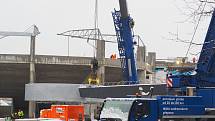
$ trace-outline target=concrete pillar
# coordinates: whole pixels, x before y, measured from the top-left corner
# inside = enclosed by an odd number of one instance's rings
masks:
[[[137,49],[137,61],[140,62],[144,63],[145,65],[146,59],[146,47],[144,46],[138,46]]]
[[[139,70],[137,71],[138,73],[138,79],[139,79],[141,84],[146,84],[147,83],[146,78],[146,70]]]
[[[137,64],[138,62],[140,67],[141,66],[145,67],[146,65],[146,47],[144,46],[138,46],[137,49]],[[138,70],[138,78],[140,81],[140,83],[145,83],[146,77],[146,70]]]
[[[105,55],[105,41],[103,40],[97,40],[96,43],[96,49],[97,47],[96,52],[96,57],[99,63],[98,76],[100,78],[101,82],[101,84],[104,84],[105,80],[105,69],[104,65]]]
[[[102,63],[102,66],[101,64],[98,71],[98,75],[101,80],[101,84],[104,84],[105,82],[105,67]],[[104,62],[104,61],[103,60],[103,62]]]
[[[154,73],[155,69],[156,64],[155,66],[156,58],[156,53],[154,52],[148,52],[148,54],[147,63],[151,65],[152,69],[152,73],[153,71]]]
[[[30,83],[34,83],[36,79],[35,72],[35,37],[37,36],[31,36],[31,41],[30,45],[31,43],[30,48]],[[34,118],[35,116],[35,114],[36,102],[32,101],[29,101],[29,118]]]
[[[34,101],[29,101],[29,118],[35,118],[35,114],[36,106],[36,102]]]

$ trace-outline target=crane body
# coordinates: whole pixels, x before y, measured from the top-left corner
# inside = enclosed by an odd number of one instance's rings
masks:
[[[156,96],[148,97],[146,96],[126,98],[107,98],[104,102],[100,115],[99,120],[104,121],[114,120],[117,121],[214,121],[215,119],[215,48],[215,12],[213,12],[211,20],[201,52],[200,56],[195,73],[186,73],[166,76],[172,81],[172,86],[167,88],[168,91],[172,91],[173,93],[167,95],[161,96]],[[123,31],[119,28],[120,39],[130,36],[130,33],[126,29],[122,27]],[[126,20],[124,21],[120,19],[120,25],[126,24]],[[122,35],[127,31],[128,36]],[[128,47],[132,50],[132,46],[125,46],[125,48]],[[125,43],[119,43],[119,47]]]

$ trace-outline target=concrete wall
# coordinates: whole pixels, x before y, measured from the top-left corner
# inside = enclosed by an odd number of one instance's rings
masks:
[[[10,97],[14,99],[14,107],[17,109],[26,109],[27,111],[28,103],[24,101],[25,88],[25,84],[29,83],[29,64],[19,63],[0,63],[0,97]],[[49,64],[36,64],[36,82],[39,83],[74,83],[72,84],[84,83],[84,81],[87,77],[90,72],[90,66],[79,65],[69,65]],[[106,70],[106,80],[115,82],[121,80],[122,80],[121,75],[121,68],[107,67]]]
[[[56,56],[52,56],[38,55],[35,57],[36,83],[70,83],[75,84],[84,83],[87,77],[90,72],[90,65],[91,57],[78,57]],[[28,103],[24,101],[24,94],[25,84],[29,84],[29,73],[30,69],[29,64],[29,55],[16,55],[2,54],[0,57],[0,97],[10,97],[14,99],[14,106],[17,110],[18,108],[23,109],[27,109]],[[122,80],[122,75],[120,65],[120,60],[115,60],[105,59],[104,63],[105,67],[105,82],[117,82]],[[145,69],[145,66],[139,66],[142,64],[137,63],[139,70]]]

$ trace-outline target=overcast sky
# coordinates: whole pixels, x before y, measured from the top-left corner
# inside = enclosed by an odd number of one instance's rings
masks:
[[[58,36],[55,34],[74,29],[93,28],[94,26],[94,14],[95,0],[1,0],[0,15],[1,15],[0,24],[0,31],[24,31],[33,24],[37,25],[41,33],[36,40],[36,54],[68,55],[67,37]],[[140,35],[147,48],[147,52],[152,51],[157,53],[157,58],[164,58],[180,56],[185,56],[188,46],[187,44],[181,43],[166,39],[171,37],[168,32],[176,33],[178,26],[179,35],[184,38],[190,39],[193,31],[193,24],[187,23],[177,23],[187,19],[178,8],[182,9],[186,6],[179,0],[159,0],[155,1],[151,0],[128,0],[128,7],[130,15],[135,19],[135,26],[134,30],[136,34]],[[111,13],[114,8],[119,9],[118,4],[118,0],[99,0],[99,27],[103,33],[115,34]],[[29,53],[29,43],[30,38],[22,37],[9,37],[0,40],[0,54],[9,53],[24,54]],[[85,40],[75,39],[70,39],[70,56],[93,56],[93,49]],[[210,18],[209,17],[202,20],[194,42],[203,42]],[[113,52],[118,53],[116,44],[107,43],[106,52],[106,58]],[[200,51],[201,47],[192,46],[191,49],[191,53],[197,53]],[[193,57],[190,54],[189,57]]]

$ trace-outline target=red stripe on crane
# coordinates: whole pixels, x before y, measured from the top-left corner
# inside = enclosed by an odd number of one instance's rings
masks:
[[[173,83],[172,79],[167,77],[166,84],[167,82],[167,87],[170,87],[168,88],[173,87]]]

